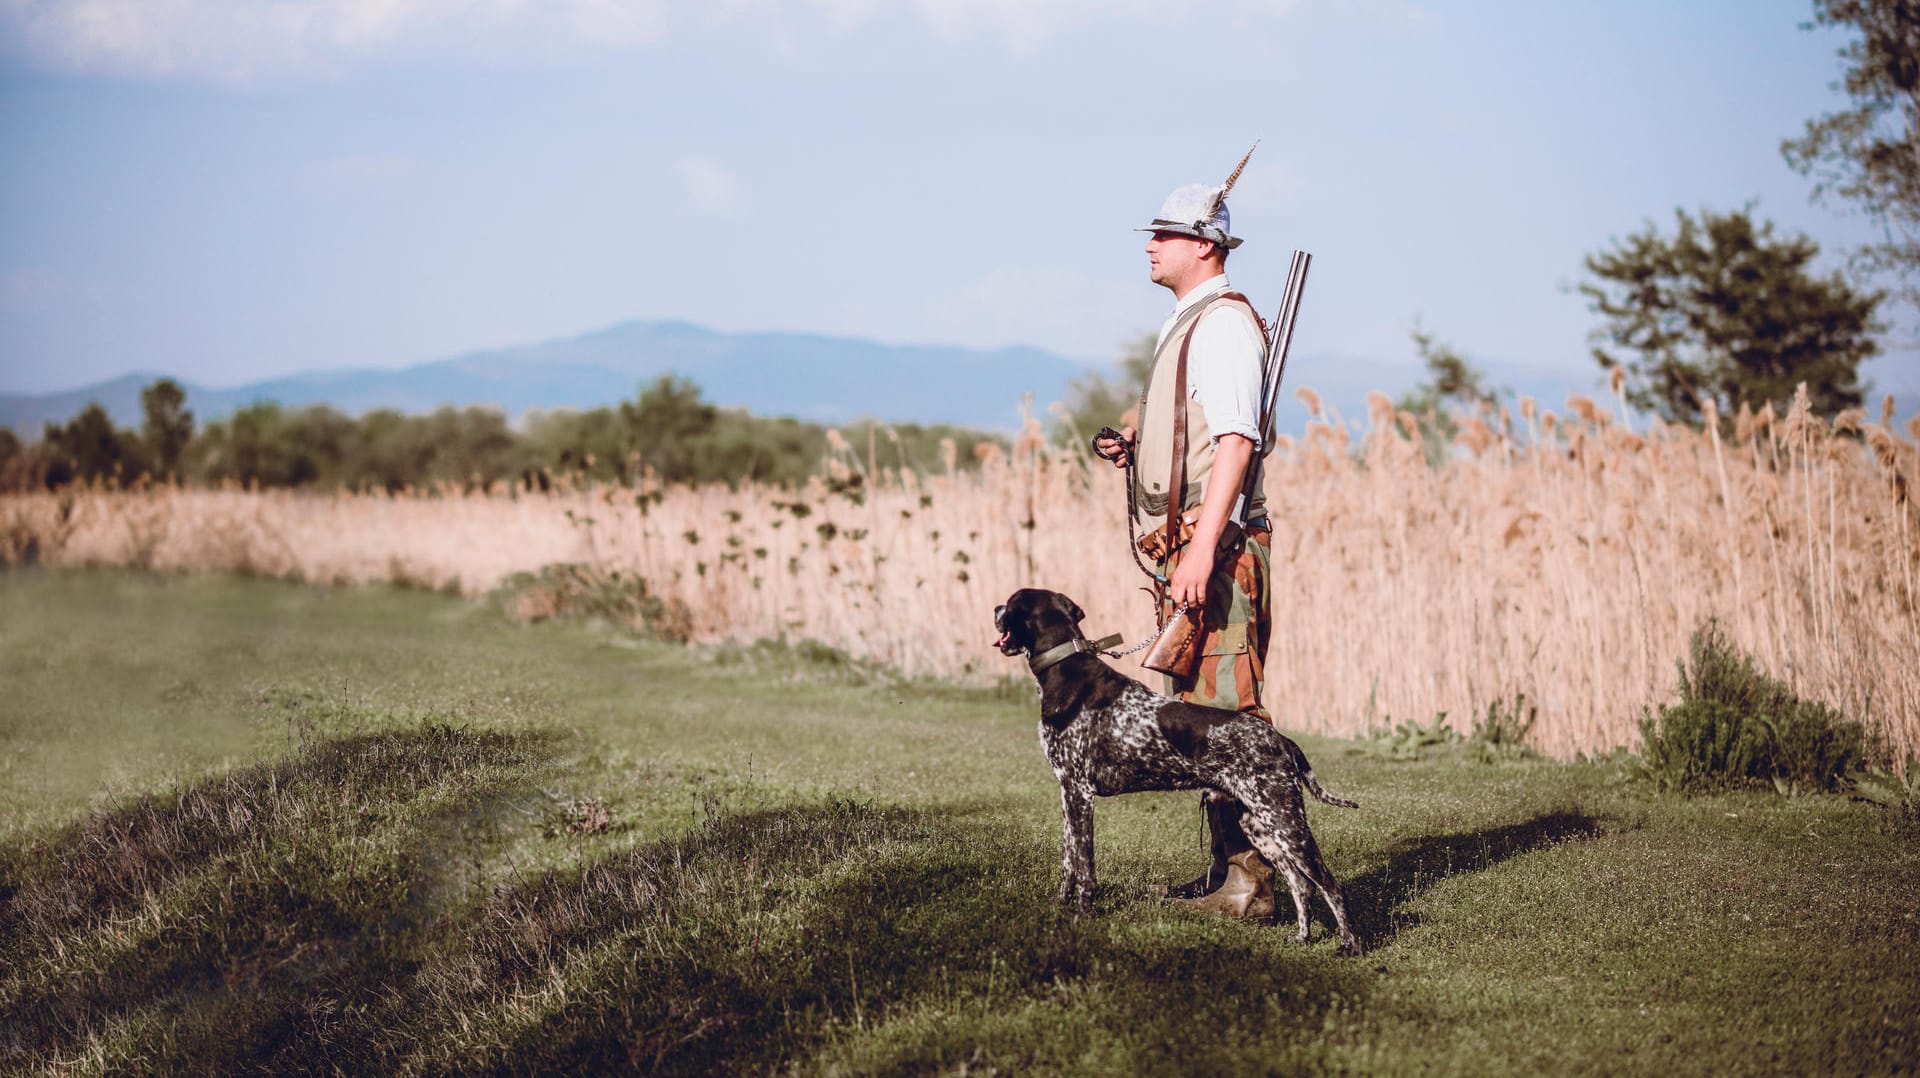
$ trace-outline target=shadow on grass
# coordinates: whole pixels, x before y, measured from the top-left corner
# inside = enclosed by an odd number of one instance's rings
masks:
[[[1589,839],[1601,833],[1598,820],[1586,814],[1554,811],[1519,823],[1466,832],[1424,837],[1403,842],[1388,851],[1386,865],[1342,882],[1352,927],[1367,950],[1388,942],[1402,930],[1419,925],[1419,917],[1405,908],[1432,886],[1457,875],[1483,871],[1516,856],[1564,842]],[[1317,916],[1331,923],[1323,908]]]
[[[412,967],[412,942],[434,915],[435,900],[463,868],[446,854],[450,838],[493,825],[512,800],[526,793],[547,753],[547,739],[429,724],[412,731],[359,734],[309,745],[287,761],[251,767],[92,815],[47,838],[0,851],[0,1031],[0,1069],[55,1057],[72,1060],[90,1045],[125,1034],[144,1066],[181,1071],[323,1067],[343,1004],[375,996]]]
[[[497,808],[530,791],[546,763],[539,739],[433,727],[324,742],[281,764],[252,768],[94,817],[38,842],[0,852],[0,1071],[90,1060],[98,1070],[233,1072],[705,1073],[804,1067],[917,1072],[971,1062],[1018,1070],[1070,1070],[1090,1044],[1131,1070],[1231,1069],[1232,1029],[1296,1028],[1308,1060],[1325,1011],[1368,991],[1358,966],[1287,942],[1280,933],[1101,904],[1119,915],[1067,916],[1050,902],[1058,866],[1016,829],[841,800],[712,818],[692,832],[481,892],[472,886]]]
[[[917,1073],[969,1064],[1052,1071],[1074,1063],[1052,1039],[1096,1030],[1139,1070],[1223,1069],[1236,1062],[1220,1033],[1255,1019],[1318,1033],[1325,1008],[1363,995],[1368,980],[1352,964],[1304,951],[1270,933],[1184,917],[1164,932],[1125,917],[1072,917],[1051,902],[1056,867],[1045,853],[919,814],[843,802],[732,818],[684,846],[671,843],[588,868],[583,878],[552,878],[501,898],[514,911],[501,925],[592,920],[590,932],[558,931],[574,952],[598,946],[604,959],[589,985],[571,985],[566,1003],[495,1050],[435,1061],[462,1072],[530,1073],[627,1071],[676,1074],[778,1070],[809,1063],[850,1034],[887,1026],[893,1032],[850,1069]],[[554,952],[509,947],[513,961],[500,962],[503,938],[483,933],[446,983],[486,986],[478,996],[436,1003],[489,1013],[555,963]],[[1070,1006],[1077,1012],[1059,1025],[993,1032],[995,1015]]]

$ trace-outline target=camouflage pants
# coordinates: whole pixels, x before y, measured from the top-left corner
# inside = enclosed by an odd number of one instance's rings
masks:
[[[1272,717],[1261,701],[1264,667],[1271,629],[1269,586],[1271,530],[1261,524],[1248,529],[1238,545],[1218,554],[1209,584],[1201,625],[1201,659],[1195,675],[1189,679],[1165,678],[1165,693],[1197,704],[1250,712],[1271,724]],[[1185,547],[1157,566],[1163,578],[1170,578],[1185,551]],[[1168,602],[1163,614],[1170,614],[1173,606]]]

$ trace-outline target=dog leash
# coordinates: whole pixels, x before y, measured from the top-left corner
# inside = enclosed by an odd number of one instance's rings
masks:
[[[1147,638],[1134,646],[1121,650],[1109,650],[1100,652],[1111,658],[1122,658],[1146,649],[1158,641],[1168,630],[1177,618],[1185,615],[1193,607],[1184,605],[1178,608],[1173,617],[1168,618],[1166,623]]]
[[[1193,607],[1182,605],[1163,625],[1147,638],[1134,646],[1124,650],[1102,652],[1108,656],[1114,658],[1122,658],[1148,648],[1159,640],[1174,623],[1175,619],[1186,614]]]
[[[1135,464],[1132,453],[1134,442],[1125,438],[1117,431],[1110,427],[1104,427],[1090,439],[1094,454],[1101,459],[1111,461],[1125,453],[1124,471],[1127,496],[1128,538],[1129,550],[1137,566],[1154,584],[1155,592],[1166,584],[1165,580],[1147,566],[1142,560],[1136,533],[1135,476]],[[1104,438],[1117,442],[1118,446],[1112,456],[1100,453],[1099,442]],[[1127,654],[1145,647],[1150,641],[1121,654]]]
[[[1124,637],[1116,633],[1092,642],[1078,632],[1072,639],[1029,658],[1030,671],[1036,674],[1076,654],[1093,652],[1111,658],[1119,659],[1148,648],[1162,636],[1173,621],[1170,617],[1167,626],[1162,627],[1140,643],[1123,650],[1112,650],[1113,646],[1123,642]],[[1181,606],[1174,617],[1182,616],[1192,607]]]

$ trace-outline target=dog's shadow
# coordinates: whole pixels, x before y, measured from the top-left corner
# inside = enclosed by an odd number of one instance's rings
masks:
[[[1560,811],[1540,815],[1523,822],[1465,832],[1429,836],[1402,841],[1388,851],[1386,864],[1342,882],[1351,926],[1368,951],[1390,941],[1402,931],[1419,925],[1423,918],[1406,908],[1432,886],[1455,876],[1484,871],[1511,858],[1557,844],[1594,838],[1603,832],[1598,819],[1583,813]],[[1316,918],[1328,919],[1324,907],[1316,905]]]

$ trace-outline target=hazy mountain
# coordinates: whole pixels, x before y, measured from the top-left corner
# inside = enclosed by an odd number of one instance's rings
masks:
[[[529,409],[592,408],[634,397],[640,386],[672,371],[700,385],[707,400],[769,416],[785,415],[829,423],[867,416],[898,422],[947,423],[999,430],[1016,429],[1021,395],[1031,392],[1043,422],[1048,404],[1064,398],[1070,382],[1089,368],[1033,347],[981,350],[955,347],[887,345],[867,340],[792,333],[725,333],[681,322],[628,322],[574,338],[472,353],[404,368],[315,371],[223,389],[182,382],[197,420],[204,424],[255,401],[274,401],[292,408],[321,402],[355,415],[381,407],[421,413],[443,405],[494,405],[515,416]],[[1279,412],[1281,429],[1299,429],[1307,414],[1291,395],[1298,386],[1311,386],[1345,417],[1364,419],[1366,391],[1377,389],[1396,397],[1426,374],[1411,355],[1395,361],[1353,356],[1294,355]],[[162,375],[138,372],[85,388],[42,395],[0,394],[0,424],[33,439],[47,421],[64,421],[97,400],[125,427],[140,425],[139,391]],[[1568,389],[1564,380],[1492,366],[1493,382],[1540,396],[1544,405],[1557,408]],[[1092,417],[1094,427],[1118,417]]]
[[[1020,397],[1031,391],[1041,415],[1085,366],[1033,347],[980,350],[955,347],[890,345],[859,339],[788,333],[723,333],[684,323],[630,321],[579,337],[463,355],[400,369],[353,369],[310,372],[223,389],[182,382],[197,420],[204,423],[255,401],[275,401],[290,408],[323,402],[352,415],[383,407],[419,413],[444,405],[494,405],[515,416],[529,409],[592,408],[632,398],[643,384],[671,371],[699,384],[707,400],[764,415],[788,415],[829,423],[864,417],[1012,430],[1018,426]],[[140,372],[72,391],[40,395],[0,394],[0,423],[32,438],[46,421],[63,421],[97,400],[124,426],[139,425],[139,392],[161,374]]]

